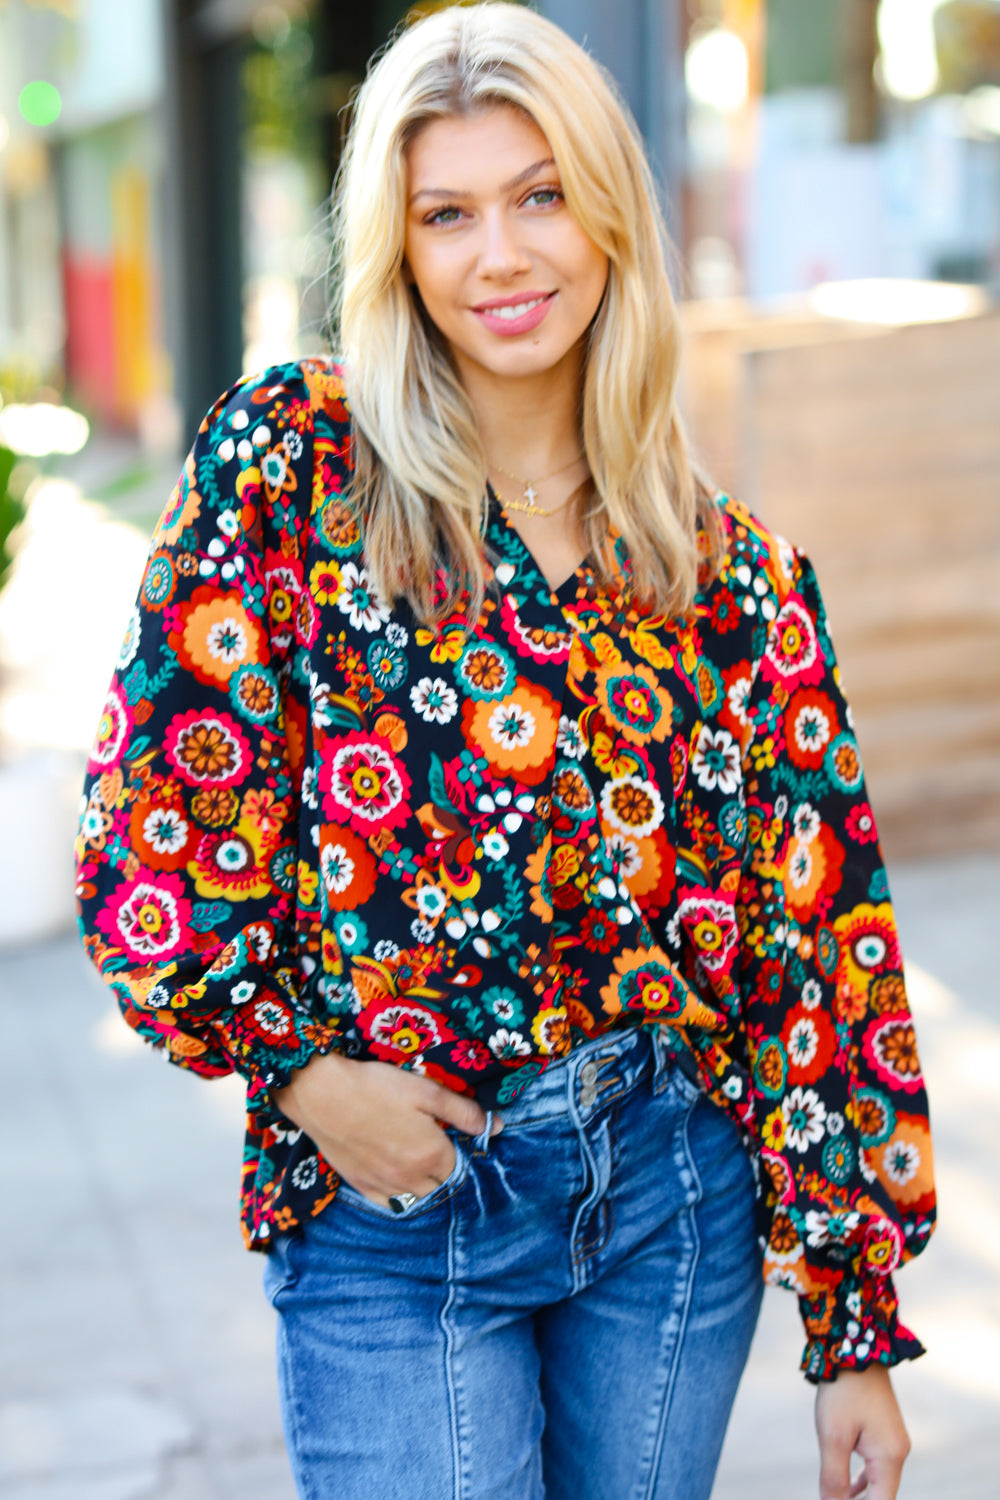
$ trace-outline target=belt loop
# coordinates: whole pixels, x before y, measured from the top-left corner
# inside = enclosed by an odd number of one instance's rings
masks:
[[[484,1151],[488,1149],[494,1117],[494,1112],[491,1110],[486,1110],[486,1123],[483,1131],[474,1140],[473,1145],[475,1150],[480,1151]]]
[[[654,1054],[654,1067],[653,1082],[655,1087],[660,1084],[664,1075],[671,1065],[672,1053],[667,1047],[663,1036],[662,1027],[663,1023],[652,1023],[651,1029]]]

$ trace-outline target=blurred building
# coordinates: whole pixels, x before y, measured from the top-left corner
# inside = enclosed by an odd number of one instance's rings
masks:
[[[91,414],[107,421],[136,423],[145,402],[170,384],[161,335],[163,138],[157,121],[163,93],[163,54],[158,0],[95,0],[79,5],[67,0],[23,4],[10,0],[0,7],[0,337],[0,385],[28,394],[38,385],[68,386]]]

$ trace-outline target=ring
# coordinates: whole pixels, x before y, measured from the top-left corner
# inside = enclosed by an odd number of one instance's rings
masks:
[[[418,1196],[408,1191],[388,1197],[388,1204],[393,1213],[400,1214],[406,1212],[418,1202]]]

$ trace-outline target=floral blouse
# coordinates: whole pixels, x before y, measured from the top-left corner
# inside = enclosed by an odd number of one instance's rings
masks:
[[[926,1104],[876,827],[811,565],[734,501],[718,498],[728,555],[687,619],[648,615],[630,600],[628,555],[618,538],[615,585],[603,586],[585,564],[555,592],[491,496],[485,550],[492,582],[478,620],[457,613],[434,629],[380,599],[367,581],[360,524],[346,499],[352,432],[337,366],[316,358],[242,381],[208,415],[157,530],[90,760],[78,844],[78,888],[85,945],[133,1027],[177,1064],[211,1078],[237,1070],[249,1083],[242,1226],[253,1249],[322,1210],[336,1194],[337,1174],[274,1106],[271,1094],[315,1053],[334,1049],[411,1068],[501,1111],[554,1059],[606,1029],[655,1024],[739,1127],[757,1165],[766,1279],[797,1292],[808,1338],[802,1366],[811,1379],[919,1354],[921,1345],[898,1323],[891,1271],[925,1246],[935,1214]]]

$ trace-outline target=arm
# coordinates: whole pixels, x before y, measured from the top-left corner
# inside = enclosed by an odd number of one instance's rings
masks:
[[[753,1069],[754,1111],[762,1158],[769,1234],[764,1270],[768,1280],[797,1291],[807,1336],[802,1368],[819,1385],[817,1419],[823,1453],[824,1496],[847,1496],[846,1467],[852,1447],[866,1455],[878,1498],[894,1495],[906,1443],[886,1369],[923,1351],[899,1321],[891,1271],[924,1248],[934,1222],[934,1198],[927,1108],[903,980],[901,956],[877,836],[815,577],[805,558],[794,558],[790,590],[771,626],[751,696],[744,765],[751,835],[738,898],[744,951],[741,984]]]
[[[89,764],[77,854],[81,925],[88,954],[116,994],[128,1023],[179,1065],[210,1077],[237,1070],[247,1078],[251,1105],[286,1080],[312,1056],[337,1044],[335,1028],[316,1021],[302,982],[314,968],[314,893],[297,881],[304,706],[294,673],[297,621],[286,609],[301,581],[300,551],[312,482],[312,415],[305,385],[291,367],[237,386],[207,417],[159,525]]]
[[[211,1078],[237,1069],[248,1081],[249,1107],[274,1118],[274,1104],[318,1144],[326,1161],[360,1190],[384,1200],[395,1191],[427,1192],[450,1172],[454,1149],[437,1120],[474,1134],[485,1128],[485,1115],[476,1103],[428,1080],[383,1064],[354,1062],[337,1054],[350,1013],[327,1016],[312,980],[322,976],[322,891],[297,849],[311,834],[302,785],[309,705],[304,647],[315,628],[302,563],[313,490],[314,413],[302,379],[290,368],[238,386],[207,417],[157,532],[88,771],[78,853],[81,924],[88,953],[117,995],[127,1022],[177,1064]],[[344,434],[323,433],[325,454],[343,447]]]

